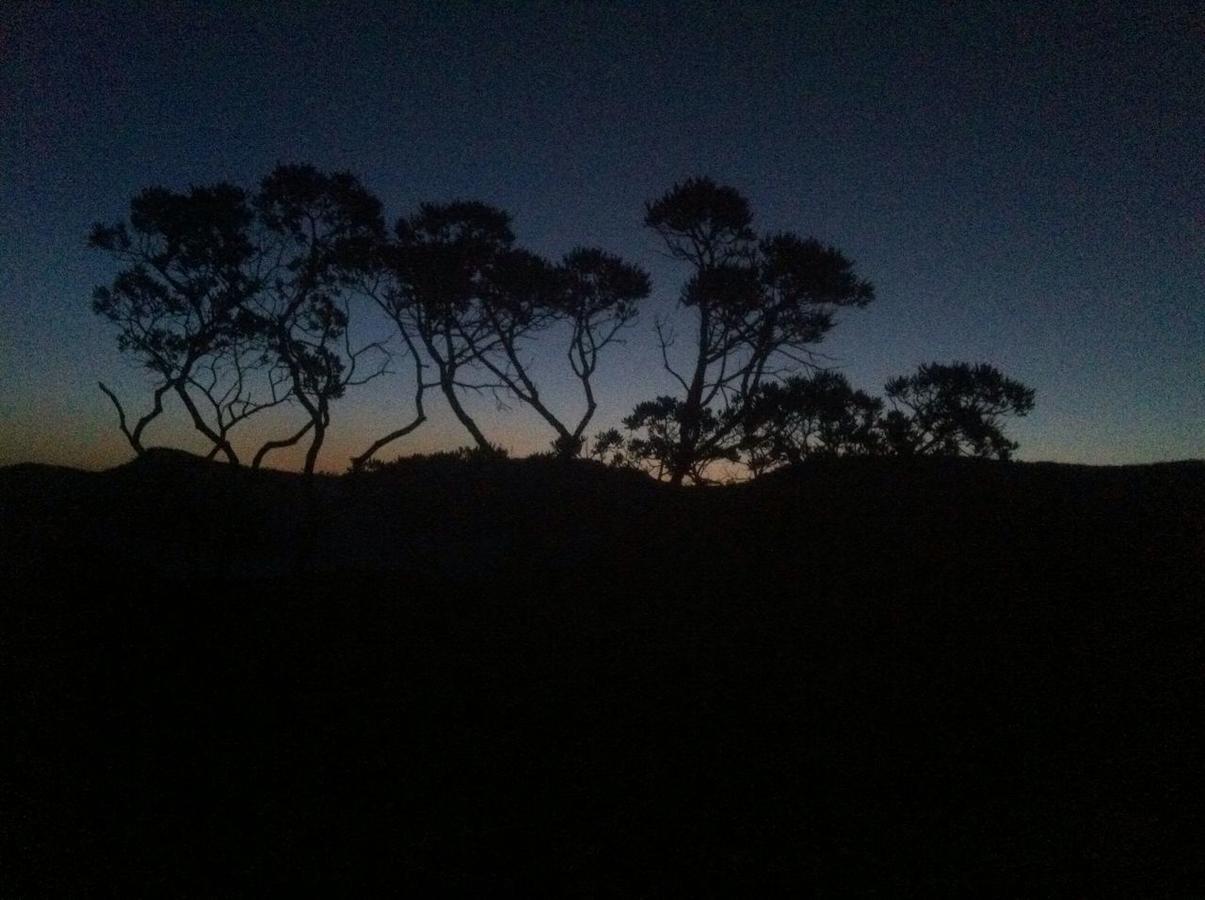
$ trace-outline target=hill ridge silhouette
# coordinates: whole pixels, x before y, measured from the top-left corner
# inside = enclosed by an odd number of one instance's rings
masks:
[[[0,469],[0,577],[11,589],[0,611],[9,737],[3,794],[21,846],[4,852],[13,892],[75,895],[106,891],[252,895],[294,886],[430,892],[552,885],[570,893],[777,892],[805,883],[838,892],[973,893],[1191,894],[1203,883],[1200,816],[1190,798],[1200,759],[1201,653],[1205,651],[1205,466],[1195,463],[1104,469],[971,461],[832,460],[726,489],[675,488],[627,473],[545,460],[412,460],[390,471],[310,478],[162,454],[99,474],[29,466]]]

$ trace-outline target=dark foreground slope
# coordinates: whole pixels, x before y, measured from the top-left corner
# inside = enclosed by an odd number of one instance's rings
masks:
[[[0,544],[3,581],[3,896],[256,896],[291,885],[347,896],[372,882],[442,893],[549,884],[575,894],[656,896],[799,888],[806,894],[1193,894],[1205,887],[1200,796],[1190,790],[1201,762],[1205,465],[1112,468],[845,460],[722,490],[676,491],[621,472],[536,461],[467,464],[430,460],[378,475],[311,479],[230,469],[161,453],[124,468],[96,474],[36,467],[0,469]]]

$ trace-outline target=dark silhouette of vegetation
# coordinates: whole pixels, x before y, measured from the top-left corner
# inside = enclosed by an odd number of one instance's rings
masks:
[[[884,401],[852,388],[842,374],[823,370],[808,377],[794,376],[782,382],[763,385],[744,421],[743,460],[755,475],[781,465],[796,465],[813,456],[876,455],[913,455],[970,456],[1009,459],[1017,445],[1005,436],[1001,422],[1007,416],[1025,416],[1033,407],[1034,391],[986,364],[953,363],[947,365],[932,363],[920,366],[915,374],[891,379],[884,391],[893,408],[884,413]]]
[[[146,453],[145,432],[175,397],[211,446],[206,456],[240,463],[232,435],[243,423],[269,409],[299,408],[305,418],[290,434],[263,442],[250,459],[254,469],[271,453],[309,439],[302,468],[312,474],[332,420],[332,405],[350,389],[387,372],[391,360],[406,358],[412,368],[413,413],[351,460],[353,470],[366,466],[384,448],[427,422],[426,392],[437,389],[483,455],[498,451],[463,402],[466,393],[491,395],[500,406],[514,400],[533,410],[552,430],[552,454],[564,460],[579,457],[598,408],[593,382],[602,352],[620,340],[652,288],[646,271],[598,248],[575,248],[556,264],[517,245],[508,212],[474,200],[422,205],[387,235],[380,202],[350,173],[325,173],[307,165],[279,165],[251,195],[227,183],[178,192],[152,187],[133,198],[128,222],[94,226],[88,243],[109,253],[121,267],[111,284],[95,289],[92,308],[118,327],[118,347],[152,375],[150,410],[133,419],[112,389],[100,383],[117,412],[120,429],[136,454]],[[1035,392],[986,364],[929,364],[886,385],[886,403],[853,388],[843,376],[820,366],[815,347],[835,325],[837,310],[870,303],[875,291],[839,250],[789,233],[758,236],[747,200],[732,187],[694,177],[646,205],[645,224],[661,238],[671,257],[690,267],[678,304],[692,316],[688,365],[674,363],[675,330],[664,318],[654,323],[662,364],[683,391],[638,403],[618,428],[604,429],[587,455],[616,467],[638,468],[673,484],[708,482],[719,463],[729,477],[738,466],[756,476],[821,455],[971,455],[1008,459],[1018,446],[1003,433],[1002,421],[1031,411]],[[583,399],[580,411],[569,415],[550,406],[532,367],[535,346],[558,340]],[[372,339],[372,311],[387,317],[389,340]]]
[[[788,233],[756,237],[747,200],[734,189],[703,177],[675,185],[668,193],[647,205],[645,224],[661,237],[671,256],[690,265],[691,274],[681,291],[679,304],[695,313],[691,366],[682,373],[670,363],[669,352],[676,337],[662,322],[656,326],[664,367],[684,390],[676,404],[661,398],[634,410],[632,428],[646,428],[633,453],[651,452],[654,466],[667,469],[670,482],[678,485],[686,476],[698,481],[712,462],[732,459],[739,449],[741,427],[763,382],[812,364],[811,350],[835,324],[835,312],[839,307],[864,305],[874,299],[873,285],[854,274],[853,264],[836,249]],[[666,459],[666,439],[672,440],[673,450]]]
[[[1001,428],[1001,419],[1006,416],[1024,416],[1033,409],[1034,391],[986,364],[954,363],[947,365],[932,363],[920,366],[915,374],[894,379],[885,386],[886,396],[893,407],[883,419],[882,430],[885,443],[890,452],[900,455],[961,455],[1009,459],[1018,445],[1006,438]]]
[[[649,293],[649,278],[642,270],[598,249],[576,248],[557,266],[517,246],[506,212],[480,203],[464,202],[442,205],[424,204],[416,214],[397,223],[396,240],[382,251],[393,282],[379,301],[414,355],[420,346],[432,363],[437,376],[430,386],[440,388],[453,412],[479,448],[489,448],[489,441],[460,399],[461,391],[488,392],[518,400],[535,411],[553,430],[557,454],[571,458],[580,452],[583,434],[598,407],[591,384],[601,351],[619,339],[619,332],[636,317],[636,303]],[[570,366],[584,393],[585,409],[574,424],[567,424],[546,404],[532,374],[526,350],[538,336],[564,325]],[[371,454],[393,438],[389,436],[371,447]]]
[[[594,441],[588,448],[587,454],[590,459],[617,468],[623,468],[632,467],[627,455],[627,444],[628,438],[618,429],[612,428],[599,432],[596,436]]]
[[[782,465],[797,465],[814,456],[870,455],[881,452],[884,446],[879,423],[883,402],[852,388],[845,376],[833,371],[819,371],[809,376],[791,376],[784,381],[765,384],[751,400],[743,425],[741,448],[751,472],[756,475]]]
[[[247,233],[253,217],[243,190],[222,184],[178,193],[159,188],[145,189],[131,201],[129,222],[93,226],[88,245],[110,253],[122,267],[111,285],[95,288],[92,310],[118,325],[118,347],[153,375],[152,408],[131,425],[116,394],[101,382],[100,386],[116,407],[121,430],[136,453],[144,453],[143,431],[163,410],[163,397],[171,392],[181,400],[194,425],[233,464],[239,460],[227,437],[230,428],[207,421],[191,395],[197,371],[204,366],[214,372],[222,361],[242,360],[241,341],[255,330],[246,315],[246,303],[256,288],[248,270],[255,252]],[[233,398],[221,389],[221,408],[246,410],[251,402],[239,377]]]
[[[709,455],[696,458],[684,474],[697,484],[707,482],[706,470],[719,460],[742,464],[754,477],[783,466],[799,465],[814,457],[898,455],[971,456],[1009,459],[1017,444],[1004,436],[1002,419],[1009,416],[1025,416],[1033,407],[1034,391],[986,364],[923,364],[915,375],[892,379],[885,388],[893,408],[884,413],[884,401],[853,388],[842,374],[827,369],[763,383],[738,410],[702,411],[696,424],[697,440],[710,447]],[[671,474],[682,443],[683,402],[665,396],[641,403],[623,422],[627,435],[614,428],[597,434],[590,456],[614,466],[640,468],[660,479]],[[740,423],[739,441],[727,442],[713,438],[731,428],[733,420]]]
[[[505,385],[469,379],[482,351],[493,350],[488,323],[482,311],[482,295],[490,289],[500,260],[512,250],[514,239],[507,213],[478,202],[459,202],[443,205],[423,204],[415,215],[397,222],[394,242],[384,249],[385,264],[392,280],[382,300],[396,328],[426,353],[437,375],[433,385],[441,390],[449,407],[480,449],[493,446],[460,401],[460,391],[501,390]]]
[[[509,453],[504,447],[496,446],[485,448],[474,446],[463,446],[452,450],[398,457],[389,461],[370,458],[361,463],[354,462],[349,468],[349,474],[391,472],[437,465],[459,466],[464,465],[480,466],[499,462],[509,459]]]
[[[132,200],[129,223],[93,227],[89,245],[110,253],[123,266],[111,286],[95,289],[93,310],[119,325],[118,346],[154,375],[152,410],[131,426],[114,391],[100,384],[117,409],[121,429],[137,454],[144,453],[143,431],[163,410],[163,397],[170,392],[180,399],[196,428],[234,465],[240,461],[229,437],[233,428],[262,410],[284,404],[300,406],[306,414],[305,424],[289,437],[264,443],[251,462],[256,468],[270,451],[289,446],[311,435],[303,468],[312,473],[330,421],[331,405],[350,386],[382,373],[386,354],[379,342],[353,349],[349,338],[350,298],[357,285],[370,278],[383,228],[378,203],[349,173],[324,174],[309,166],[279,166],[264,180],[253,198],[234,185],[220,184],[177,193],[160,188],[146,189]],[[382,362],[371,372],[357,374],[357,365],[365,354],[378,354]]]
[[[295,444],[310,434],[303,471],[312,472],[331,420],[331,403],[343,396],[347,388],[382,374],[388,355],[379,341],[353,348],[350,337],[351,301],[372,281],[384,228],[379,202],[349,173],[324,174],[309,166],[280,166],[264,180],[254,202],[259,228],[256,280],[260,288],[247,305],[268,357],[289,375],[292,397],[307,415],[304,425],[289,437],[264,443],[253,461],[257,467],[268,452]],[[375,354],[379,363],[365,374],[358,369],[362,358]]]
[[[732,425],[736,413],[728,408],[717,413],[706,405],[690,413],[685,401],[669,396],[661,396],[653,400],[639,403],[630,415],[624,418],[623,426],[634,435],[626,443],[626,459],[659,479],[667,479],[676,484],[687,476],[696,484],[707,483],[706,470],[721,460],[736,463],[739,459],[739,448],[734,441]]]
[[[555,317],[567,323],[568,341],[567,355],[573,374],[581,386],[585,406],[572,429],[546,415],[557,434],[553,444],[555,453],[562,458],[576,457],[583,449],[585,432],[598,407],[592,383],[601,351],[619,340],[621,331],[632,324],[638,313],[637,303],[650,294],[651,282],[647,272],[597,248],[578,248],[565,256],[561,263],[562,288],[555,301],[552,312]]]

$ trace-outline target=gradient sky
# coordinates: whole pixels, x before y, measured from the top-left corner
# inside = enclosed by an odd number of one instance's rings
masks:
[[[1023,458],[1110,464],[1205,457],[1205,17],[1198,3],[616,4],[175,3],[0,3],[0,464],[29,460],[101,468],[130,457],[97,379],[114,384],[135,408],[147,398],[108,325],[89,311],[91,288],[112,278],[112,262],[84,245],[90,223],[124,218],[131,195],[154,183],[176,188],[227,179],[250,187],[280,160],[354,171],[380,196],[391,220],[423,200],[480,199],[510,210],[522,243],[554,257],[582,242],[623,254],[654,274],[654,295],[627,345],[602,359],[598,427],[614,424],[640,399],[673,391],[650,338],[654,314],[672,314],[682,274],[641,226],[643,203],[689,175],[707,174],[747,194],[760,228],[813,234],[843,249],[878,287],[874,305],[847,313],[822,347],[858,386],[876,393],[887,378],[929,360],[989,361],[1037,390],[1036,411],[1010,426]],[[322,466],[341,471],[350,455],[407,414],[408,384],[400,377],[376,382],[338,404]],[[480,405],[490,436],[519,454],[545,448],[550,435],[529,416]],[[385,456],[468,443],[434,397],[435,421]],[[148,432],[149,442],[200,448],[175,412]],[[553,400],[569,409],[575,397],[550,389]],[[293,466],[299,456],[280,454],[271,464]]]

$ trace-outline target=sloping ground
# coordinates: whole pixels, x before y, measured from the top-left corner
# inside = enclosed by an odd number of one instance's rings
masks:
[[[664,896],[787,887],[828,894],[1193,894],[1205,887],[1200,804],[1192,790],[1201,756],[1205,464],[1102,468],[945,461],[840,460],[733,488],[676,491],[624,472],[538,460],[468,464],[432,458],[373,475],[312,479],[231,469],[175,454],[158,454],[104,474],[21,466],[0,470],[0,538],[4,583],[3,659],[6,672],[5,861],[14,894],[258,894],[292,885],[348,893],[375,883],[441,892],[550,884],[575,893]]]

